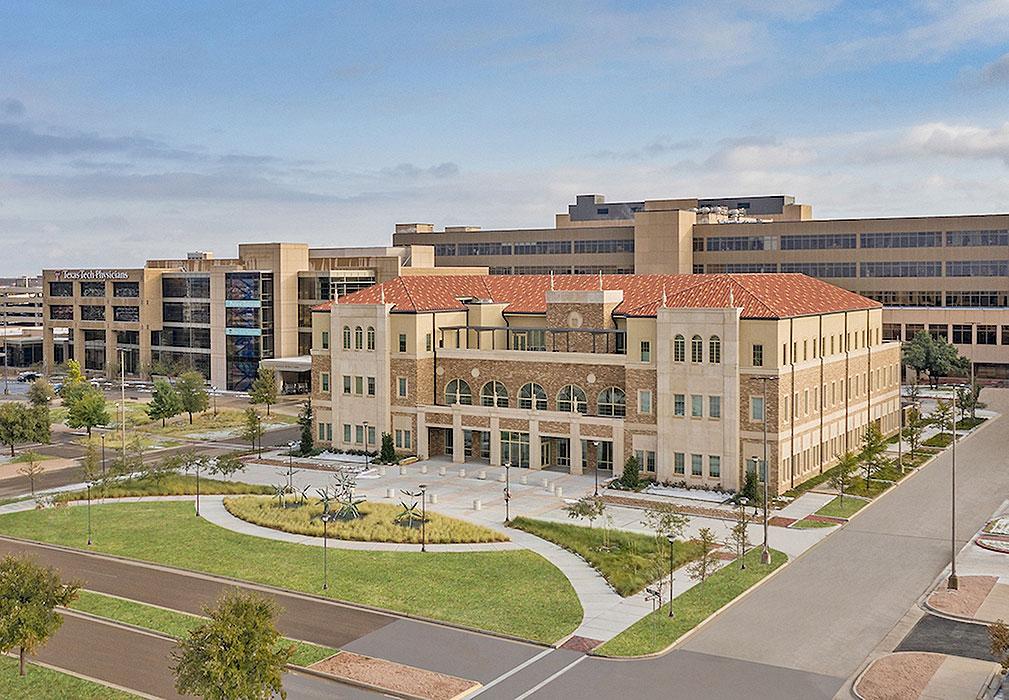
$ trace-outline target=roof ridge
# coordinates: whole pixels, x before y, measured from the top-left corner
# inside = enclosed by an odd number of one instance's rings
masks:
[[[726,273],[725,275],[731,283],[735,284],[739,287],[768,311],[772,314],[781,315],[780,311],[766,302],[763,298],[746,285],[739,280],[735,274],[731,273]],[[776,275],[779,273],[770,273]]]
[[[410,306],[416,309],[417,305],[409,288],[405,281],[406,278],[400,276],[391,281],[401,281],[401,285],[410,303]]]

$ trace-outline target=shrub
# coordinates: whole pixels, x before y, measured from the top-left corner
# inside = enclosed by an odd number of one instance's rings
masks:
[[[640,476],[640,465],[635,455],[630,455],[625,462],[623,473],[620,478],[621,484],[628,489],[635,489],[639,487],[641,481]]]

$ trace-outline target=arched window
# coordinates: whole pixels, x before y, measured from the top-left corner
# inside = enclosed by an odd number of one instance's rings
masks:
[[[601,391],[598,396],[598,415],[603,416],[625,416],[625,411],[626,399],[624,391],[617,387],[610,387]]]
[[[713,364],[720,364],[721,358],[721,344],[719,336],[714,335],[709,338],[709,362]]]
[[[685,340],[683,335],[677,334],[674,339],[674,362],[685,362]]]
[[[569,412],[575,412],[585,414],[589,411],[585,392],[578,385],[567,385],[560,390],[557,399],[557,407],[558,411]]]
[[[349,326],[343,326],[343,347],[346,351],[351,349],[351,330]]]
[[[367,349],[371,351],[375,350],[375,331],[374,327],[369,326],[366,333],[367,341]]]
[[[472,405],[472,394],[470,386],[465,380],[456,379],[449,382],[445,390],[445,401],[447,405],[457,404],[466,405]]]
[[[354,331],[355,349],[359,350],[363,349],[363,330],[360,326],[356,326]]]
[[[481,392],[481,405],[486,406],[508,407],[508,393],[506,387],[501,383],[497,381],[490,381],[483,385]]]
[[[519,408],[529,409],[534,408],[538,410],[547,410],[547,396],[545,391],[542,386],[536,383],[527,383],[520,388],[519,397]]]
[[[691,340],[691,361],[694,363],[699,363],[703,362],[703,342],[701,336],[697,335],[694,335]]]

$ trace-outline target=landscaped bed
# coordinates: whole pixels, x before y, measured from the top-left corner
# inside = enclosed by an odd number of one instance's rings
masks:
[[[582,557],[602,575],[618,594],[625,597],[635,594],[668,572],[669,549],[666,540],[643,534],[611,529],[607,532],[603,529],[517,517],[510,522],[511,526],[550,541]],[[699,546],[692,541],[678,543],[674,554],[676,568],[698,557]]]
[[[668,603],[640,620],[594,651],[600,655],[621,657],[647,655],[662,651],[728,603],[737,597],[787,561],[787,556],[782,552],[771,550],[772,557],[770,565],[760,564],[760,548],[753,548],[745,555],[746,569],[740,570],[738,562],[731,562],[673,600],[675,617],[669,618]]]
[[[838,496],[815,512],[816,515],[834,518],[849,518],[868,504],[870,501],[866,499],[849,495],[845,495],[844,497]]]
[[[922,444],[929,447],[935,447],[944,448],[948,446],[952,443],[952,434],[944,432],[932,436],[928,439],[924,440]]]
[[[528,550],[453,553],[329,550],[329,590],[322,591],[323,551],[321,547],[288,543],[235,533],[193,516],[192,502],[121,502],[92,506],[93,544],[91,550],[306,592],[550,643],[570,634],[581,622],[583,613],[577,597],[567,578],[544,558]],[[0,531],[10,536],[82,548],[87,533],[87,508],[45,509],[0,515]]]
[[[303,505],[296,495],[289,495],[287,499],[298,505],[281,505],[277,498],[254,496],[224,499],[225,508],[234,516],[254,524],[291,533],[323,537],[324,525],[319,517],[323,511],[323,504],[317,499],[308,499]],[[328,535],[337,539],[376,542],[421,543],[422,534],[419,517],[409,525],[407,519],[397,522],[404,509],[390,504],[363,502],[358,507],[361,517],[334,520],[328,524]],[[427,511],[424,535],[428,543],[479,543],[508,541],[508,536],[485,527]],[[335,512],[341,506],[331,502],[331,510]]]
[[[191,495],[196,494],[196,479],[194,475],[184,474],[167,474],[159,479],[143,476],[111,482],[104,487],[100,486],[93,487],[91,491],[92,501],[101,497],[112,498]],[[223,481],[205,477],[200,477],[200,494],[207,495],[264,494],[274,492],[272,487],[241,482]],[[64,492],[55,497],[57,501],[65,502],[87,499],[87,491],[83,489],[78,491]]]
[[[126,700],[139,697],[100,684],[31,663],[26,664],[26,677],[18,677],[18,659],[0,655],[0,697],[22,700],[51,700],[55,698],[79,700]]]

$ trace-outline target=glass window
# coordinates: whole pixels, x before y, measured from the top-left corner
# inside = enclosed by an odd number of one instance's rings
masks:
[[[709,418],[721,418],[721,396],[712,395],[714,396],[709,396]]]
[[[685,472],[685,454],[681,452],[674,452],[674,473],[682,476]]]
[[[685,416],[685,394],[674,394],[674,416]]]
[[[506,387],[501,383],[497,381],[491,381],[484,384],[481,390],[481,405],[485,406],[508,407],[509,399]]]
[[[946,232],[946,245],[951,247],[954,246],[960,247],[969,246],[973,247],[990,246],[1004,246],[1009,245],[1009,230],[978,230],[976,231],[952,231]]]
[[[942,263],[938,261],[872,261],[860,263],[860,276],[864,278],[885,277],[942,277]]]
[[[343,375],[343,394],[348,395],[352,393],[352,384],[353,380],[351,375]]]
[[[703,476],[703,456],[699,454],[691,454],[691,476]]]
[[[575,412],[585,414],[588,412],[588,407],[586,394],[581,388],[576,385],[567,385],[559,391],[557,401],[557,407],[558,411],[567,412]]]
[[[73,295],[73,287],[72,282],[64,281],[49,282],[50,296],[63,297],[69,297]]]
[[[105,306],[89,305],[83,305],[80,307],[81,311],[81,320],[86,321],[105,321]]]
[[[140,312],[138,306],[117,306],[113,308],[113,317],[115,321],[122,322],[140,322]]]
[[[759,396],[750,397],[750,417],[752,421],[762,422],[764,419],[764,402],[763,397]]]
[[[226,274],[226,283],[225,298],[228,300],[253,300],[260,299],[261,295],[260,288],[260,274],[257,272],[230,272]]]
[[[355,442],[359,444],[364,442],[364,425],[355,425]]]
[[[1001,344],[1009,346],[1009,325],[1002,325],[1001,328]]]
[[[600,392],[598,398],[598,415],[603,416],[617,416],[621,417],[625,415],[625,395],[624,391],[617,387],[610,387]]]
[[[342,331],[343,339],[343,348],[346,350],[351,350],[352,336],[351,330],[349,326],[344,326]]]
[[[367,350],[371,351],[375,351],[375,331],[374,327],[369,326],[366,333],[367,339]]]
[[[343,441],[346,443],[350,443],[352,439],[352,426],[349,424],[343,424]]]
[[[952,342],[955,344],[972,344],[972,326],[969,324],[953,324],[952,329]]]
[[[861,248],[905,248],[938,247],[942,244],[942,232],[883,232],[879,233],[861,233]]]
[[[367,445],[377,445],[376,438],[376,428],[373,426],[369,426],[367,430]]]
[[[818,278],[853,278],[857,276],[857,266],[855,262],[782,262],[780,268],[781,273],[798,273]]]
[[[640,362],[650,362],[651,349],[650,346],[650,341],[640,341]]]
[[[406,377],[399,377],[397,382],[398,388],[398,397],[404,398],[408,396],[408,382]]]
[[[84,297],[101,297],[105,296],[106,286],[104,282],[80,282],[80,294]]]
[[[674,362],[685,362],[685,341],[684,336],[677,334],[674,339]]]
[[[329,331],[322,331],[321,336],[322,349],[329,349]]]
[[[694,363],[699,363],[703,362],[703,342],[701,336],[697,335],[694,335],[691,340],[691,361]]]
[[[449,382],[445,390],[445,401],[448,406],[457,403],[463,405],[472,405],[472,394],[470,386],[465,380],[455,379]]]
[[[1009,275],[1009,260],[975,260],[973,261],[946,261],[946,276],[951,277],[1004,277]]]
[[[256,328],[260,327],[260,309],[255,307],[226,307],[226,326],[233,328]]]
[[[703,395],[691,395],[691,417],[703,417]]]
[[[719,336],[711,336],[709,339],[709,362],[713,364],[720,364],[721,358],[721,344]]]
[[[376,395],[376,381],[375,377],[370,377],[370,375],[367,379],[367,395],[372,397]]]
[[[708,457],[708,476],[714,478],[720,478],[720,456],[710,455]]]
[[[652,392],[649,390],[639,390],[638,395],[638,409],[641,414],[652,414]]]
[[[948,326],[945,324],[928,324],[928,333],[936,340],[948,340]]]
[[[520,388],[519,397],[519,408],[528,409],[547,410],[547,395],[542,386],[536,383],[527,383]]]
[[[856,234],[800,234],[798,235],[782,235],[780,241],[781,250],[846,249],[852,249],[856,247]]]
[[[399,336],[399,352],[403,353],[407,352],[407,335],[402,332]]]
[[[354,330],[354,346],[355,350],[362,350],[364,346],[364,336],[362,327],[358,326]]]
[[[321,376],[321,388],[323,392],[328,392],[330,387],[330,377],[329,373],[322,372],[320,376]]]
[[[993,345],[997,344],[997,328],[995,325],[983,324],[979,324],[976,328],[976,344],[981,345]]]
[[[139,282],[113,282],[113,296],[121,298],[134,298],[139,297]]]
[[[360,395],[364,394],[364,376],[354,376],[354,388],[355,394]]]
[[[752,347],[752,365],[755,367],[759,367],[763,366],[763,348],[762,344],[754,344]]]

